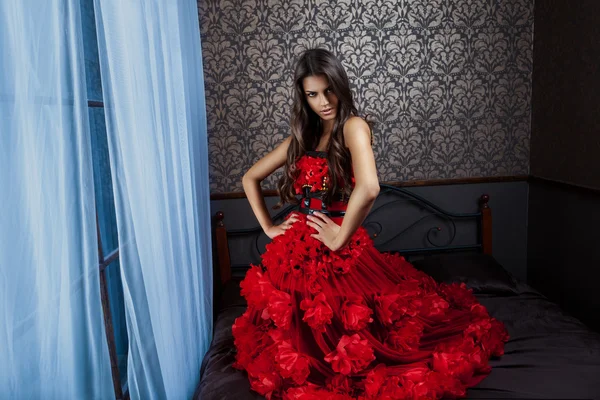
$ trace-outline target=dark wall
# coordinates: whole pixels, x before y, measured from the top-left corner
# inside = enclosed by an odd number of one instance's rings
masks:
[[[524,182],[467,184],[418,187],[408,189],[450,212],[465,213],[478,211],[478,199],[483,194],[489,194],[493,220],[493,255],[505,268],[522,281],[526,279],[527,241],[527,198],[528,184]],[[225,225],[229,229],[252,228],[258,225],[246,198],[240,199],[216,200],[211,201],[211,211],[213,215],[218,211],[223,211],[225,215]],[[232,245],[231,251],[232,263],[260,262],[260,259],[248,260],[248,254],[252,253],[251,243],[241,241]],[[401,230],[404,224],[408,224],[415,217],[410,214],[397,218],[405,210],[411,210],[401,204],[397,209],[396,218],[397,226],[392,227],[393,232]],[[275,205],[277,197],[266,197],[267,206]],[[268,240],[261,240],[259,244],[264,245]],[[275,215],[279,210],[275,211],[271,210],[271,215]],[[459,227],[459,234],[464,231]],[[377,207],[377,202],[373,209]]]
[[[576,190],[567,186],[549,184],[545,182],[531,182],[529,200],[528,257],[528,282],[573,315],[600,332],[600,319],[598,313],[600,309],[600,293],[598,289],[600,278],[600,193],[583,190]]]
[[[534,61],[532,108],[531,174],[545,179],[534,179],[530,184],[528,230],[528,282],[568,311],[595,329],[600,331],[600,319],[597,315],[600,305],[600,295],[597,288],[600,276],[600,251],[598,227],[600,223],[600,27],[600,2],[595,0],[566,1],[537,1],[535,9]],[[578,185],[596,189],[582,189]]]
[[[535,2],[534,62],[532,105],[532,122],[530,173],[536,176],[593,187],[600,189],[600,0],[547,1]]]

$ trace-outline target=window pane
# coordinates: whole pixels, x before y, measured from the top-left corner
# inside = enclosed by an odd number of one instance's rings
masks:
[[[88,100],[99,101],[103,100],[101,81],[96,30],[94,11],[93,4],[93,0],[82,0],[81,6],[85,64]]]
[[[103,107],[89,107],[88,111],[91,140],[95,195],[102,251],[105,257],[118,248],[118,236],[109,156],[104,111]],[[114,336],[121,385],[125,393],[127,385],[127,365],[128,339],[125,316],[123,289],[120,273],[120,264],[118,258],[104,270]],[[93,0],[82,0],[81,4],[82,22],[88,101],[103,102],[101,80]]]
[[[104,108],[88,108],[89,113],[92,148],[92,152],[94,172],[94,183],[101,238],[104,256],[106,256],[118,247],[118,236],[110,164],[106,131],[105,127]]]

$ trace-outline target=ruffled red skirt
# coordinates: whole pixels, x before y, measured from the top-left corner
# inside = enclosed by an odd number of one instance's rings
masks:
[[[464,284],[438,283],[424,273],[417,270],[401,256],[378,252],[364,228],[359,228],[346,248],[333,252],[309,235],[316,232],[305,224],[306,216],[299,213],[300,219],[286,233],[275,238],[267,247],[262,257],[262,266],[252,266],[241,284],[241,292],[248,302],[248,309],[232,326],[237,351],[235,367],[247,371],[252,389],[267,398],[302,399],[430,399],[466,397],[466,388],[476,385],[491,371],[488,360],[502,355],[508,335],[503,324],[490,316]]]

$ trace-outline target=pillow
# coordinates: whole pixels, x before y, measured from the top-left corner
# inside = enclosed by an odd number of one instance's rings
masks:
[[[457,282],[463,282],[476,293],[518,293],[516,279],[497,262],[492,256],[481,253],[450,253],[430,256],[417,260],[411,261],[414,267],[426,273],[439,282],[444,282],[448,283]]]
[[[195,400],[225,399],[246,400],[260,400],[265,398],[251,391],[246,372],[232,368],[235,361],[235,350],[232,332],[232,326],[236,318],[243,314],[245,309],[241,307],[233,307],[220,312],[214,327],[214,337],[203,359],[200,372],[200,381],[196,388],[193,398]]]

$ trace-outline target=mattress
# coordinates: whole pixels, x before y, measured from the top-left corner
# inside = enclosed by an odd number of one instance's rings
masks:
[[[505,323],[511,339],[505,346],[505,355],[498,359],[491,359],[492,373],[477,386],[467,389],[467,399],[600,399],[600,334],[589,329],[580,321],[564,312],[561,308],[533,288],[511,276],[493,257],[477,253],[434,256],[411,261],[415,267],[427,273],[440,282],[464,282],[487,309],[490,315]],[[234,320],[246,310],[245,300],[240,295],[238,282],[230,281],[223,290],[215,324],[213,341],[203,361],[200,373],[200,381],[193,399],[211,400],[216,399],[263,399],[251,390],[245,372],[234,369],[235,351],[231,329]]]

